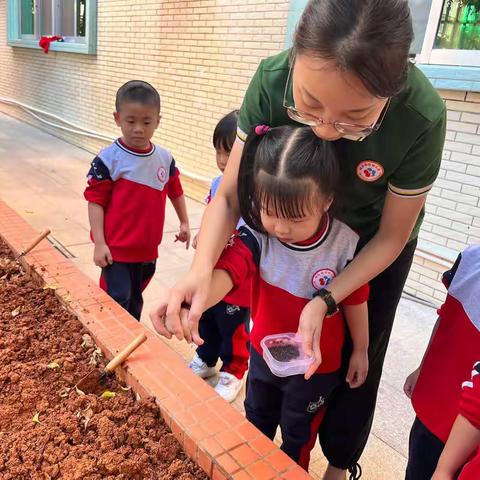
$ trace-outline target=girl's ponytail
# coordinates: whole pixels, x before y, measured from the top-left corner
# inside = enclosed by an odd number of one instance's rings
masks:
[[[267,139],[269,133],[270,127],[263,125],[257,125],[250,131],[245,142],[241,159],[239,170],[237,186],[237,192],[241,215],[245,222],[250,226],[258,231],[262,231],[262,225],[257,223],[260,216],[258,205],[254,202],[255,190],[255,177],[256,171],[254,167],[256,154],[259,147],[262,142]]]

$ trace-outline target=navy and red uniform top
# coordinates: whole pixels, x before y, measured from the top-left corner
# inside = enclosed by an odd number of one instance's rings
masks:
[[[339,221],[331,218],[326,215],[321,230],[314,238],[300,244],[286,244],[271,236],[257,232],[247,226],[240,227],[238,233],[234,235],[218,261],[216,268],[226,270],[230,275],[235,286],[241,285],[248,276],[252,276],[252,316],[254,325],[250,335],[251,344],[261,356],[262,353],[260,342],[266,335],[289,332],[297,332],[300,315],[304,307],[312,298],[315,291],[327,286],[333,277],[339,274],[353,257],[358,243],[358,235],[346,225]],[[341,309],[337,314],[324,319],[320,342],[322,361],[317,373],[335,372],[341,366],[341,352],[344,341],[344,320]],[[341,302],[346,305],[360,304],[368,300],[369,288],[366,284]]]
[[[101,205],[105,209],[104,229],[105,239],[115,262],[144,262],[154,260],[158,255],[158,247],[162,240],[167,196],[172,200],[182,196],[183,192],[175,162],[170,152],[160,146],[151,144],[146,151],[130,148],[120,139],[101,151],[93,161],[88,174],[88,185],[84,193],[85,200]]]
[[[452,269],[444,274],[443,279],[448,291],[446,301],[439,310],[439,321],[436,333],[425,357],[412,397],[412,403],[417,416],[427,429],[445,443],[458,413],[458,407],[462,391],[461,386],[464,379],[469,378],[472,365],[478,360],[480,348],[480,244],[468,248],[460,255]]]

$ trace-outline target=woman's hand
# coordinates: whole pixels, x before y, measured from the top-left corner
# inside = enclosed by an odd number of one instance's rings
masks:
[[[327,306],[321,298],[316,297],[309,302],[303,309],[300,318],[299,323],[298,334],[302,336],[303,349],[306,355],[310,356],[314,356],[314,361],[305,374],[305,379],[308,380],[316,371],[322,362],[322,358],[320,348],[320,339],[323,322],[327,309]]]
[[[354,350],[350,358],[349,366],[346,378],[346,381],[352,389],[360,387],[365,381],[368,373],[368,368],[369,364],[368,357],[368,350]]]
[[[420,371],[420,367],[419,367],[409,375],[405,381],[403,389],[404,389],[404,392],[408,398],[412,398],[411,397],[415,388]]]
[[[150,312],[150,318],[155,329],[159,334],[171,339],[174,334],[179,341],[184,339],[190,343],[193,342],[198,345],[203,344],[203,340],[199,337],[198,328],[199,320],[204,310],[208,297],[212,274],[211,271],[206,271],[190,270],[185,277],[178,282],[170,291],[161,297],[159,302],[155,308]],[[188,314],[182,308],[182,304],[190,304]]]

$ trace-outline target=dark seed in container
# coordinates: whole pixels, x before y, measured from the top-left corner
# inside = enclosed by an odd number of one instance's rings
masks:
[[[271,354],[275,360],[283,362],[287,362],[295,359],[299,357],[300,353],[298,347],[294,345],[290,344],[282,344],[284,345],[274,346],[270,347],[269,350]]]

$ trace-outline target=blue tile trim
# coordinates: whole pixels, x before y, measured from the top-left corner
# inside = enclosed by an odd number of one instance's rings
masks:
[[[441,89],[467,91],[480,92],[480,67],[448,66],[440,65],[418,64],[418,66],[430,80],[436,88]]]

